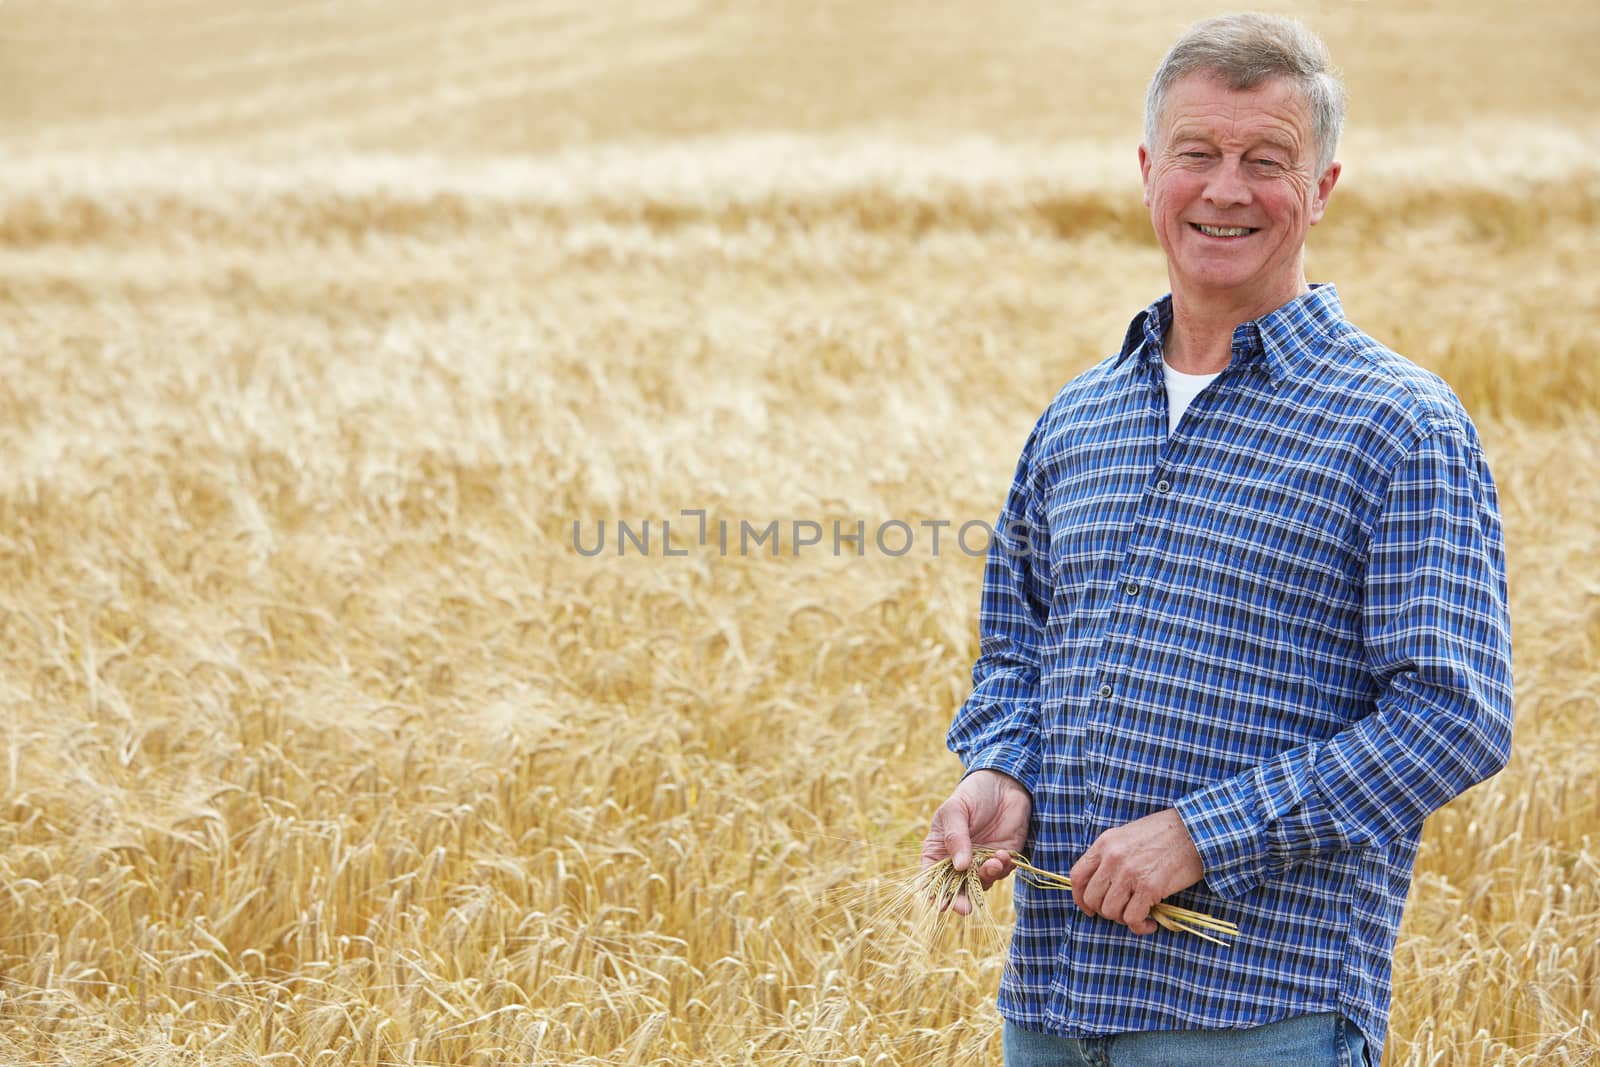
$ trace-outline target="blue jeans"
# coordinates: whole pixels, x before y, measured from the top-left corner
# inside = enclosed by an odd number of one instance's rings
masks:
[[[1006,1021],[1003,1034],[1005,1067],[1285,1067],[1367,1067],[1366,1043],[1359,1029],[1336,1012],[1293,1017],[1279,1022],[1244,1030],[1202,1030],[1144,1031],[1081,1039],[1059,1037],[1026,1030]]]

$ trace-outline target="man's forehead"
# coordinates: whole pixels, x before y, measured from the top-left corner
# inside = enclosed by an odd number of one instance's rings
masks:
[[[1310,115],[1303,93],[1295,83],[1284,77],[1267,78],[1248,89],[1236,89],[1215,75],[1199,72],[1176,81],[1167,93],[1162,124],[1175,136],[1215,133],[1219,128],[1237,134],[1247,133],[1256,139],[1275,140],[1291,145],[1301,143],[1310,133]]]

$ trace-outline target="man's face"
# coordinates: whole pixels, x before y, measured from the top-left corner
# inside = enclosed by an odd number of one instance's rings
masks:
[[[1284,79],[1272,78],[1247,91],[1234,90],[1202,72],[1178,80],[1168,91],[1154,146],[1140,146],[1139,155],[1145,193],[1156,235],[1165,252],[1174,293],[1192,300],[1219,299],[1229,304],[1259,306],[1259,315],[1297,296],[1304,282],[1301,252],[1309,227],[1319,222],[1340,169],[1336,162],[1322,175],[1314,174],[1318,149],[1300,89]]]

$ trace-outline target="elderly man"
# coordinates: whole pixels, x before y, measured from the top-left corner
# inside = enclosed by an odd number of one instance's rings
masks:
[[[1343,93],[1321,41],[1291,19],[1241,14],[1196,24],[1170,50],[1150,84],[1139,163],[1154,230],[1166,256],[1171,293],[1135,317],[1118,352],[1062,388],[1027,438],[985,567],[974,687],[948,734],[968,774],[934,816],[922,857],[969,867],[974,844],[1003,850],[979,867],[986,886],[1010,873],[1008,849],[1072,878],[1072,895],[1016,885],[1017,926],[999,996],[1008,1065],[1376,1064],[1387,1032],[1392,951],[1425,816],[1508,760],[1511,731],[1510,651],[1502,533],[1493,484],[1473,425],[1448,387],[1347,322],[1332,285],[1307,285],[1301,249],[1336,186]],[[1157,932],[1150,909],[1163,899],[1237,922],[1241,932],[1226,949],[1182,933]]]

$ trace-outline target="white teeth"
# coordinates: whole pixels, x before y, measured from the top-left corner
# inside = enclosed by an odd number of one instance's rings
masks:
[[[1215,227],[1197,223],[1199,229],[1206,235],[1217,237],[1225,237],[1242,236],[1251,232],[1250,228],[1242,227]]]

